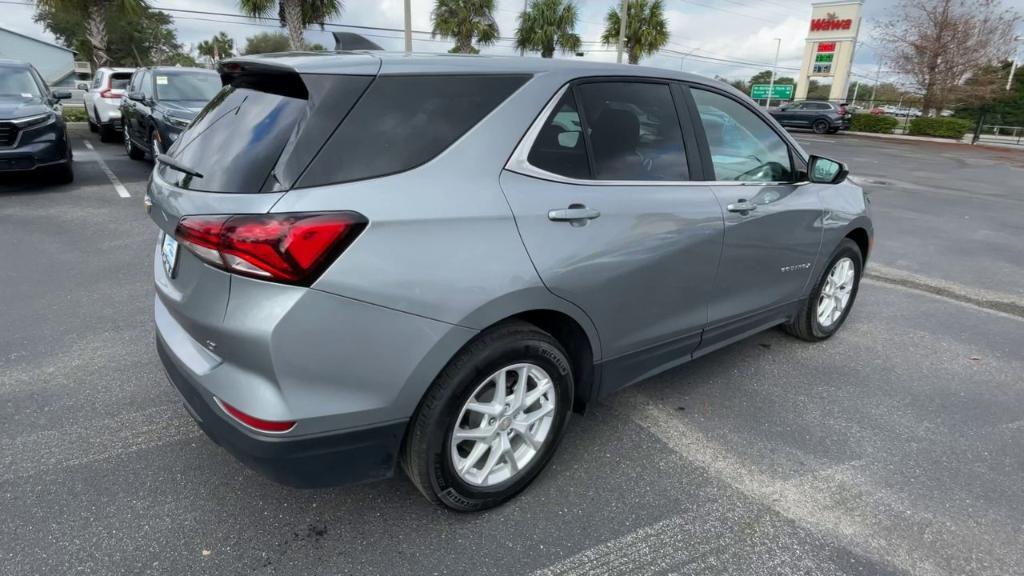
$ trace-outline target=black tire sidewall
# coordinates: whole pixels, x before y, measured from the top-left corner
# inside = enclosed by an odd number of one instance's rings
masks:
[[[457,383],[440,405],[437,419],[427,443],[427,465],[429,469],[431,486],[437,496],[447,505],[455,509],[469,511],[492,507],[514,496],[532,482],[553,455],[567,423],[572,402],[573,384],[569,361],[563,350],[558,346],[539,338],[529,339],[504,342],[486,351],[455,378]],[[450,439],[463,405],[483,380],[503,367],[524,362],[533,363],[545,370],[555,385],[556,397],[556,412],[547,443],[516,478],[493,487],[472,486],[461,479],[453,468],[450,452]]]
[[[815,133],[820,134],[825,134],[828,130],[828,122],[824,120],[819,119],[812,124],[812,129]],[[819,127],[823,126],[826,128],[822,129]]]
[[[862,255],[856,244],[849,240],[844,240],[832,255],[812,293],[809,303],[810,309],[809,319],[812,332],[816,338],[825,339],[835,334],[844,323],[853,308],[859,289],[859,285],[863,269]],[[827,328],[820,325],[817,314],[818,301],[829,274],[836,263],[846,256],[853,261],[855,270],[854,281],[849,300],[840,318]]]

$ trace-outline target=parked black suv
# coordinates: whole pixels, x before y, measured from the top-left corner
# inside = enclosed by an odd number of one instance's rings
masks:
[[[811,129],[816,133],[834,133],[840,130],[849,130],[850,115],[846,109],[846,105],[822,101],[800,101],[783,105],[775,109],[770,110],[770,114],[781,124],[786,127],[805,128]]]
[[[70,97],[70,93],[65,91],[51,91],[34,67],[29,63],[10,60],[0,60],[0,175],[37,170],[49,171],[61,184],[73,181],[72,153],[59,101]]]
[[[127,154],[133,159],[143,159],[147,153],[153,158],[167,150],[198,113],[222,87],[219,75],[214,71],[198,68],[164,67],[148,67],[136,70],[131,79],[126,98],[122,99],[121,108],[124,131],[124,144]]]

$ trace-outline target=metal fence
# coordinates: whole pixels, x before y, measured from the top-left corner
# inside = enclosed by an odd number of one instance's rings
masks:
[[[1024,127],[1020,126],[986,125],[983,124],[977,138],[977,142],[987,143],[1011,144],[1024,146]]]

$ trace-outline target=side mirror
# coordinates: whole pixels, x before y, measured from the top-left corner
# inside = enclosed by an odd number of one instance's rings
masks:
[[[51,93],[54,99],[61,100],[66,100],[71,98],[71,91],[55,91]]]
[[[89,84],[82,82],[77,84],[77,89],[88,92],[89,90]]]
[[[138,102],[143,102],[145,98],[142,92],[129,92],[126,97],[130,100]]]
[[[826,158],[812,155],[809,160],[809,172],[808,177],[810,182],[825,184],[838,184],[844,181],[847,177],[849,172],[847,166],[840,162]]]

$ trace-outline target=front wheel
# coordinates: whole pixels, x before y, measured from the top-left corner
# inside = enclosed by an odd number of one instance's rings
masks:
[[[126,125],[125,129],[123,141],[126,153],[132,160],[141,160],[145,158],[145,153],[137,148],[133,142]]]
[[[791,334],[806,341],[819,341],[829,338],[842,326],[850,312],[857,294],[863,266],[863,257],[857,244],[848,238],[844,238],[830,260],[823,274],[816,284],[807,301],[793,320],[788,324],[784,325],[784,329]]]
[[[427,392],[410,424],[402,453],[402,465],[414,485],[431,501],[459,511],[476,511],[496,506],[518,494],[538,475],[553,454],[568,419],[573,399],[573,377],[568,357],[559,342],[545,332],[526,322],[509,322],[486,331],[452,359]]]

